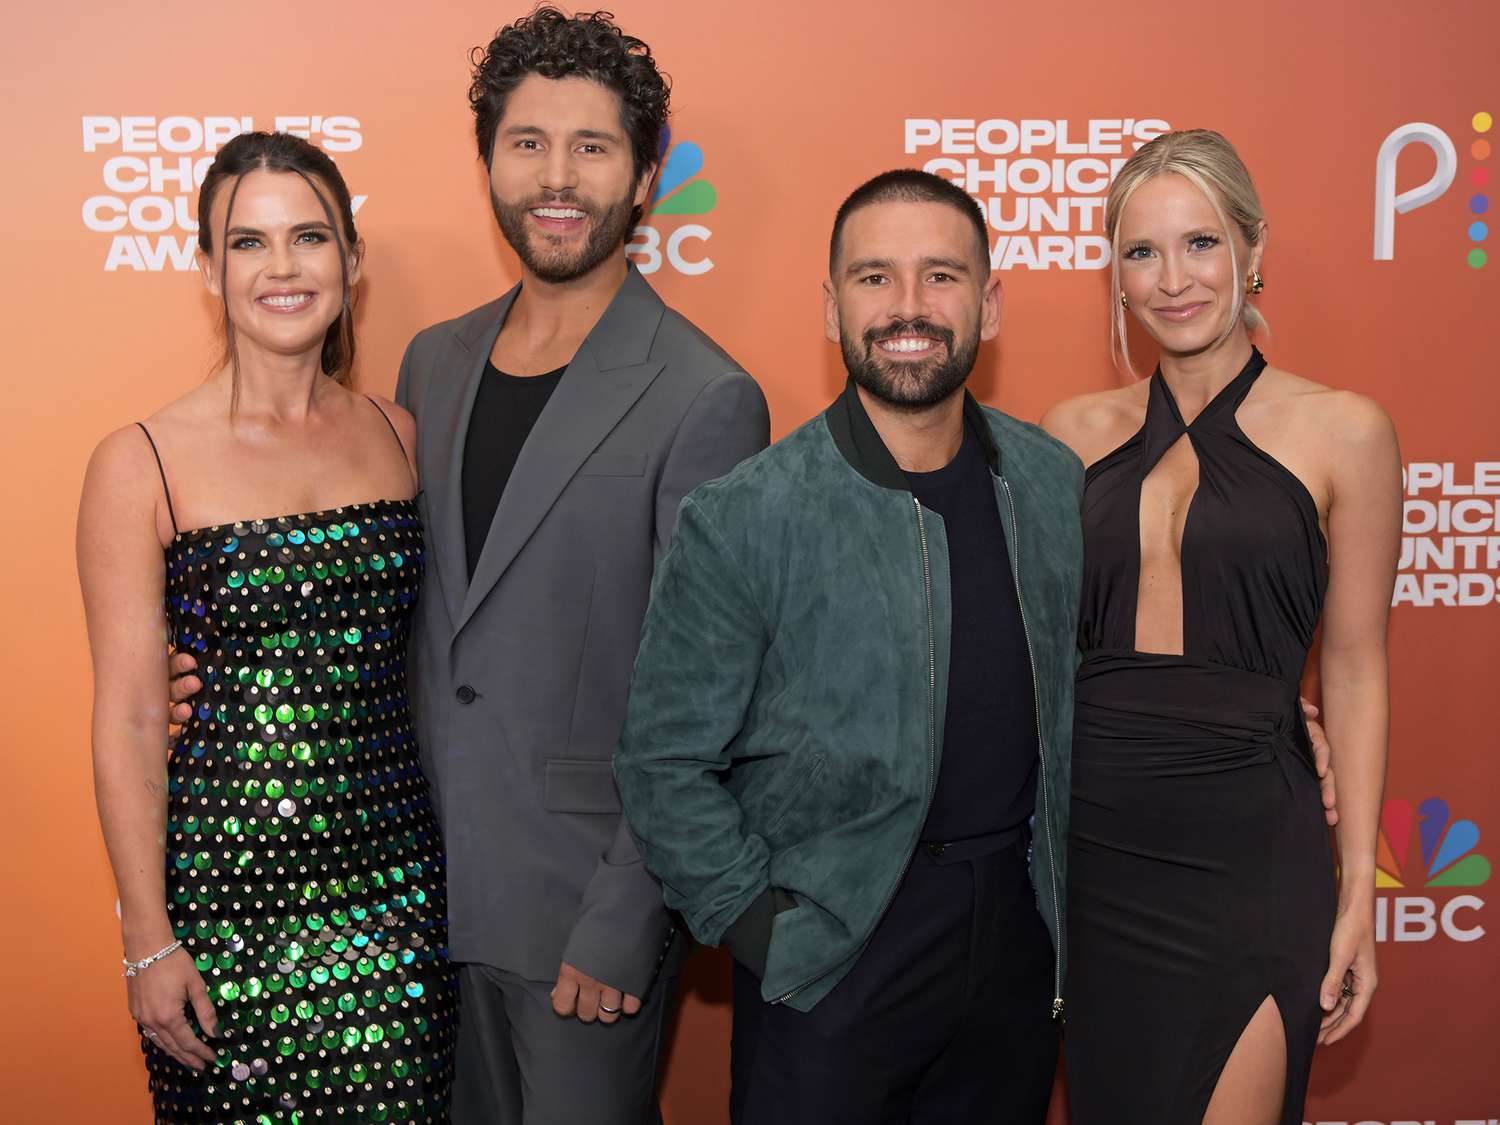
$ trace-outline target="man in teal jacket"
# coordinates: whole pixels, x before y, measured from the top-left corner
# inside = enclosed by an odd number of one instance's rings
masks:
[[[849,196],[834,222],[826,303],[829,338],[841,344],[850,382],[824,414],[683,500],[674,545],[657,570],[615,768],[623,804],[647,865],[701,943],[728,945],[736,960],[732,1113],[737,1123],[1043,1121],[1055,1063],[1065,967],[1064,893],[1075,638],[1081,562],[1079,511],[1083,467],[1065,447],[1037,428],[980,405],[963,389],[981,341],[998,333],[1001,299],[981,215],[960,188],[927,173],[904,171],[880,175]]]

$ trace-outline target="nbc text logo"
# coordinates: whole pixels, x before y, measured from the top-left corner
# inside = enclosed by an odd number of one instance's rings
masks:
[[[678,226],[665,236],[654,221],[663,216],[701,216],[713,210],[717,202],[717,191],[710,181],[695,178],[704,166],[704,151],[695,143],[687,140],[672,147],[670,130],[664,130],[661,150],[665,157],[659,172],[656,186],[647,206],[646,221],[634,229],[626,252],[632,255],[641,273],[650,274],[660,269],[664,260],[683,275],[701,275],[712,269],[715,262],[689,243],[705,243],[711,236],[711,230],[699,223],[688,223]]]
[[[1475,852],[1481,834],[1472,819],[1451,820],[1447,801],[1432,796],[1413,809],[1411,802],[1400,798],[1387,801],[1382,813],[1377,856],[1377,888],[1384,890],[1448,890],[1480,887],[1488,881],[1492,868],[1487,858]],[[1440,933],[1456,942],[1471,942],[1483,937],[1486,931],[1476,916],[1485,903],[1477,894],[1465,893],[1437,900],[1427,895],[1379,895],[1376,906],[1376,941],[1425,942]]]

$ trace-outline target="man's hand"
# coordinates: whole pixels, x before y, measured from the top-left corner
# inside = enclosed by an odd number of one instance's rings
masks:
[[[180,725],[188,721],[194,712],[190,701],[203,687],[202,681],[196,676],[197,662],[192,655],[179,650],[173,653],[169,660],[169,722],[174,725]]]
[[[613,1024],[623,1015],[633,1016],[641,1009],[641,999],[635,996],[624,994],[563,961],[560,968],[558,980],[551,993],[554,1012],[561,1017],[577,1017],[581,1022],[590,1023],[596,1020],[605,1024]]]
[[[1320,709],[1303,697],[1300,701],[1307,724],[1327,823],[1330,827],[1337,824],[1339,816],[1336,806],[1336,792],[1334,774],[1331,764],[1331,750],[1322,726],[1315,721]]]

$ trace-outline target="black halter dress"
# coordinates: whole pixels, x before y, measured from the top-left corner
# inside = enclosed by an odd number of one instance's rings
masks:
[[[1297,689],[1327,589],[1327,554],[1314,501],[1296,477],[1246,438],[1234,416],[1266,363],[1257,350],[1237,376],[1187,425],[1159,371],[1152,379],[1145,422],[1138,434],[1088,469],[1083,510],[1085,561],[1073,766],[1069,906],[1070,970],[1066,1056],[1074,1125],[1174,1125],[1200,1122],[1227,1059],[1251,1017],[1268,997],[1274,999],[1286,1034],[1287,1072],[1282,1121],[1299,1124],[1319,1022],[1318,994],[1336,906],[1332,856]],[[1199,484],[1188,511],[1180,551],[1183,613],[1181,656],[1135,650],[1142,482],[1185,434],[1198,460]]]

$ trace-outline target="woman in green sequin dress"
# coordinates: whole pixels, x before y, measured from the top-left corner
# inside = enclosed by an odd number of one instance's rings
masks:
[[[447,1121],[456,1028],[457,983],[447,961],[443,855],[411,727],[405,680],[408,630],[423,576],[422,526],[415,497],[411,417],[393,405],[346,389],[354,343],[349,298],[362,257],[347,189],[331,161],[307,142],[281,134],[245,134],[220,151],[199,196],[201,270],[224,310],[229,356],[217,375],[147,420],[106,437],[91,460],[79,516],[78,556],[95,669],[94,762],[99,812],[120,896],[125,958],[136,962],[180,941],[183,945],[127,979],[159,1122]],[[162,767],[167,665],[163,640],[196,658],[202,688]]]

